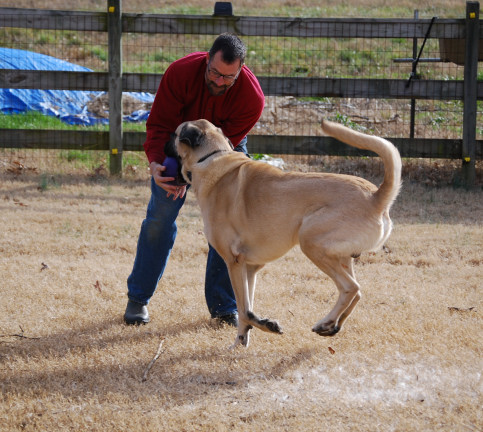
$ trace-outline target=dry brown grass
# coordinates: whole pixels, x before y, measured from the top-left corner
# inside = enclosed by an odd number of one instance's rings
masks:
[[[231,328],[218,328],[210,321],[202,291],[207,248],[197,205],[190,196],[179,219],[179,236],[165,275],[149,307],[153,322],[143,327],[127,327],[121,323],[126,300],[126,280],[133,263],[138,232],[149,195],[147,176],[119,181],[85,177],[57,177],[46,189],[39,176],[0,174],[0,274],[2,278],[2,298],[0,304],[0,430],[179,431],[317,431],[476,431],[483,430],[481,361],[483,209],[481,191],[468,192],[445,187],[430,188],[407,180],[393,212],[396,227],[385,251],[362,256],[355,267],[364,295],[343,331],[333,338],[321,338],[310,331],[312,325],[328,311],[336,297],[334,284],[322,274],[296,249],[261,272],[256,297],[256,309],[260,315],[279,319],[286,333],[281,337],[253,330],[250,348],[228,351],[236,332]],[[162,352],[143,382],[142,377],[164,338]]]

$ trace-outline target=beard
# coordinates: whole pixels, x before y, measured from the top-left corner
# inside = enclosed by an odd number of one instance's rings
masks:
[[[210,81],[207,82],[208,89],[211,95],[216,96],[218,96],[222,95],[226,92],[229,87],[229,86],[224,85],[222,86],[218,86],[214,83]]]
[[[207,85],[209,91],[211,95],[216,96],[220,96],[226,93],[226,92],[229,88],[233,86],[236,81],[236,80],[231,83],[227,85],[218,86],[215,82],[211,81],[208,77],[206,73],[205,75],[205,81]]]

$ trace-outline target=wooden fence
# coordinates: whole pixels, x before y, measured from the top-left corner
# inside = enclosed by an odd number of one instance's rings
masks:
[[[479,41],[483,39],[483,28],[480,24],[478,2],[466,2],[466,19],[439,19],[434,22],[427,19],[375,19],[271,18],[227,16],[146,15],[121,13],[121,0],[108,0],[107,13],[0,8],[0,27],[108,32],[109,72],[76,72],[17,70],[0,70],[0,88],[49,89],[107,91],[109,95],[109,132],[11,129],[0,129],[0,148],[36,148],[110,150],[110,170],[113,175],[121,173],[123,151],[141,150],[146,134],[139,132],[123,132],[122,117],[122,92],[139,91],[155,93],[162,74],[122,73],[122,33],[202,34],[215,35],[228,31],[244,36],[258,36],[310,38],[386,38],[437,39],[445,43],[463,43],[464,80],[322,78],[314,77],[258,77],[265,94],[274,96],[403,99],[461,100],[464,104],[463,133],[461,139],[405,138],[390,138],[399,149],[403,157],[461,159],[464,182],[470,186],[475,182],[475,161],[483,158],[483,140],[476,140],[477,114],[477,100],[483,100],[483,81],[478,80]],[[249,150],[255,153],[267,153],[361,155],[366,153],[341,144],[329,137],[317,136],[290,136],[250,135]]]

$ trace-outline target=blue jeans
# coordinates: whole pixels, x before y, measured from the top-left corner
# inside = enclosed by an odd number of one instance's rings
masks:
[[[128,292],[128,299],[147,306],[156,289],[157,285],[163,274],[176,238],[177,230],[176,218],[187,197],[175,199],[167,198],[167,193],[151,179],[151,198],[147,209],[146,218],[143,220],[137,245],[137,251],[132,272],[127,280]],[[236,302],[225,262],[209,244],[205,281],[205,296],[209,312],[214,317],[230,314],[236,312]],[[234,150],[247,154],[246,136]]]

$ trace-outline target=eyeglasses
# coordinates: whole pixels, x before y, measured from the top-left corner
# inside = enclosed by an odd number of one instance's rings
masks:
[[[207,70],[208,74],[212,79],[216,80],[222,77],[225,83],[227,84],[231,83],[236,79],[238,75],[240,70],[234,75],[224,75],[220,73],[214,69],[212,69],[208,66],[207,65]]]

